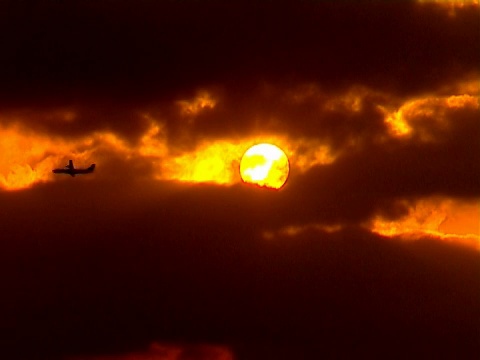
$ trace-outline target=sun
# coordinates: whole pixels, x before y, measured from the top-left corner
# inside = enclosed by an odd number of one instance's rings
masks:
[[[249,183],[268,188],[275,189],[280,189],[285,183],[289,174],[289,162],[285,153],[278,147],[274,145],[266,143],[262,143],[250,147],[244,154],[240,163],[240,174],[242,179],[245,183]]]

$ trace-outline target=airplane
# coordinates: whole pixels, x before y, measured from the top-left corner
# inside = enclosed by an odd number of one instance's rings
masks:
[[[73,177],[77,174],[85,174],[92,173],[94,170],[96,165],[95,164],[91,164],[89,168],[83,169],[76,169],[75,170],[72,159],[71,161],[70,159],[68,165],[65,166],[65,168],[56,169],[52,170],[53,173],[58,174],[68,174],[72,176]]]

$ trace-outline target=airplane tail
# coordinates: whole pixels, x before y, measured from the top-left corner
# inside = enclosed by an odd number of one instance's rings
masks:
[[[96,164],[91,164],[89,168],[87,169],[93,172],[95,169]]]

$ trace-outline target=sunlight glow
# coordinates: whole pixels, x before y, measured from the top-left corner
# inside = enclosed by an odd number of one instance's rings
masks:
[[[169,180],[194,183],[213,183],[223,185],[229,185],[239,182],[239,177],[235,170],[238,166],[240,157],[246,146],[242,144],[224,140],[208,143],[207,142],[199,144],[195,150],[176,154],[169,154],[162,159],[156,177],[160,180]]]
[[[287,180],[289,172],[289,164],[287,156],[281,149],[274,145],[265,143],[261,144],[258,144],[248,149],[243,156],[240,165],[240,172],[243,182],[250,183],[265,187],[277,189],[281,188]]]
[[[213,183],[223,185],[233,185],[242,181],[239,170],[242,157],[249,148],[259,143],[259,139],[276,144],[282,148],[287,156],[291,161],[290,165],[298,172],[305,172],[313,166],[331,163],[336,158],[331,155],[328,147],[320,144],[316,141],[301,139],[292,140],[276,136],[261,135],[257,137],[229,140],[219,140],[200,143],[193,151],[169,154],[162,158],[158,158],[159,167],[156,177],[161,180],[170,180],[195,183]],[[267,167],[259,166],[256,170],[249,170],[249,175],[258,180],[268,172]],[[256,158],[261,162],[261,158]]]

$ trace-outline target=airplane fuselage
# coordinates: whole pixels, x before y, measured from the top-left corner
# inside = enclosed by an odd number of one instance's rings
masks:
[[[67,174],[73,177],[78,174],[85,174],[92,173],[95,169],[95,164],[91,164],[89,168],[83,169],[75,169],[73,165],[73,161],[71,160],[70,160],[68,165],[64,168],[56,169],[52,170],[53,173],[58,174]]]

